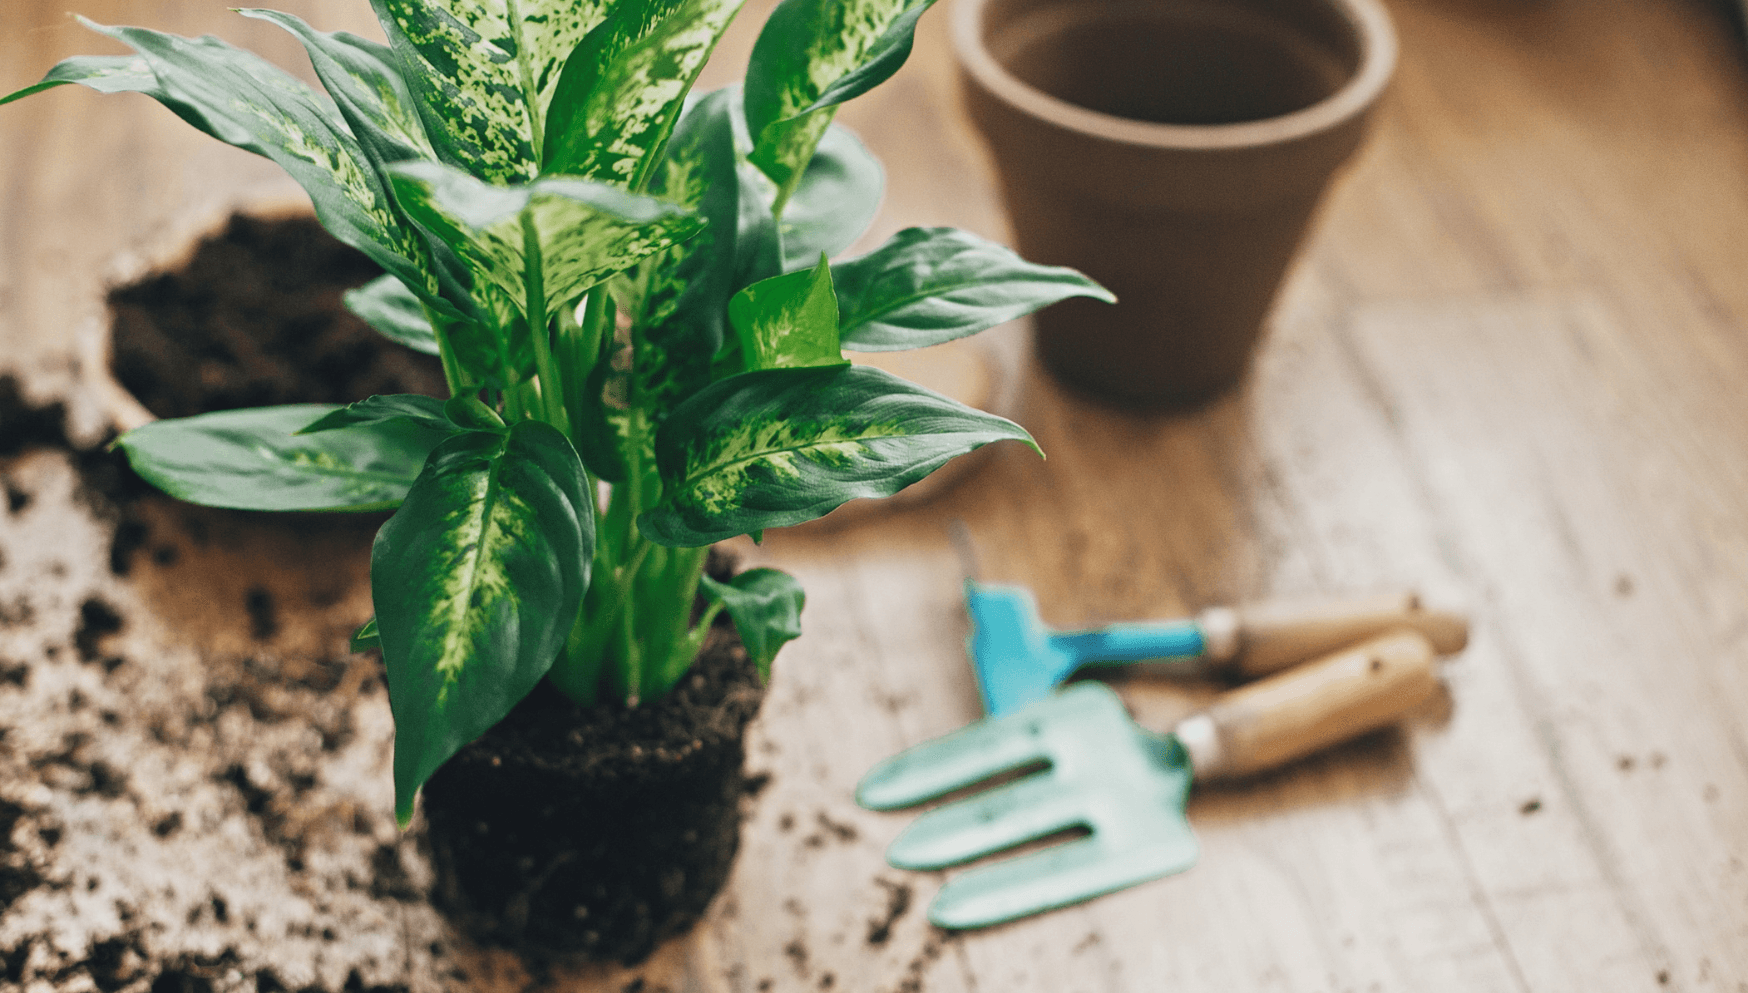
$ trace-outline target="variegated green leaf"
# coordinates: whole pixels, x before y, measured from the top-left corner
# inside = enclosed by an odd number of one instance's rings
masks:
[[[742,247],[743,167],[736,146],[732,119],[737,91],[727,88],[705,95],[690,108],[677,127],[660,166],[653,175],[650,189],[654,195],[695,210],[707,223],[699,233],[650,263],[643,282],[638,323],[647,338],[668,347],[714,355],[723,341],[727,302],[736,290],[736,259]],[[774,229],[761,203],[748,211],[756,226],[747,226],[746,236],[772,238]]]
[[[445,412],[445,401],[419,394],[397,394],[393,395],[376,395],[329,412],[296,432],[300,436],[386,421],[403,420],[422,425],[443,433],[452,433],[457,429]]]
[[[829,108],[765,126],[750,160],[770,178],[778,189],[772,203],[773,214],[782,216],[819,144],[831,123],[836,108]]]
[[[508,434],[470,433],[456,436],[434,450],[400,510],[379,532],[373,549],[371,581],[396,733],[394,752],[397,818],[404,827],[411,815],[416,791],[445,760],[503,718],[548,671],[562,648],[587,586],[594,536],[592,510],[580,461],[562,433],[538,421],[519,422]]]
[[[587,34],[606,18],[607,0],[372,0],[372,5],[405,69],[403,75],[417,91],[419,108],[440,158],[482,179],[504,182],[525,182],[539,173],[546,110],[558,85],[566,59]]]
[[[415,159],[431,159],[437,157],[419,115],[413,92],[400,73],[400,63],[391,48],[346,32],[319,32],[295,15],[264,9],[240,9],[244,16],[269,21],[287,30],[302,42],[319,79],[339,108],[351,132],[380,171],[390,163]]]
[[[139,59],[69,60],[52,69],[44,81],[7,99],[52,86],[76,82],[104,92],[136,91],[153,97],[192,125],[222,141],[270,159],[287,171],[309,194],[319,221],[339,240],[358,249],[410,285],[427,285],[428,253],[421,236],[404,223],[362,149],[346,127],[332,101],[262,59],[209,36],[196,40],[135,27],[106,27],[81,18],[84,25],[131,46]]]
[[[749,657],[754,662],[762,677],[768,680],[774,657],[783,645],[801,635],[800,616],[805,604],[805,592],[793,577],[777,569],[759,568],[737,574],[725,583],[703,576],[700,589],[712,598],[721,602],[734,623]]]
[[[688,210],[597,182],[562,176],[545,177],[525,186],[492,186],[457,170],[434,163],[409,163],[394,167],[395,186],[404,208],[418,221],[457,250],[478,281],[487,281],[519,306],[525,305],[527,225],[531,225],[538,245],[546,312],[529,316],[541,327],[562,307],[573,306],[582,293],[608,276],[670,247],[694,233],[701,224]]]
[[[812,266],[822,252],[831,258],[850,246],[865,231],[879,211],[885,178],[880,163],[850,131],[834,123],[824,134],[782,216],[781,225],[785,272]]]
[[[726,88],[706,95],[689,108],[676,130],[650,187],[656,195],[695,208],[708,223],[696,236],[638,270],[636,327],[636,373],[652,426],[658,426],[678,404],[713,380],[713,362],[723,345],[728,302],[737,289],[778,273],[778,237],[768,205],[772,184],[745,159],[746,141],[738,88]]]
[[[836,106],[889,78],[909,56],[918,19],[934,0],[785,0],[774,10],[755,44],[746,77],[746,119],[755,143],[751,159],[778,185],[777,211],[780,215],[820,140]]]
[[[597,141],[611,141],[611,136],[590,134],[584,122],[590,99],[602,86],[614,60],[663,21],[685,0],[618,0],[609,8],[606,19],[589,32],[568,58],[547,114],[543,172],[599,178],[584,170]]]
[[[953,457],[1001,439],[1032,440],[1013,422],[965,406],[873,367],[848,367],[751,371],[714,384],[685,403],[667,421],[657,436],[656,453],[663,484],[663,500],[638,520],[643,534],[660,544],[693,546],[817,518],[851,499],[888,496],[929,474]]]
[[[679,116],[684,99],[720,37],[741,6],[744,0],[624,0],[572,57],[550,112],[546,156],[547,172],[576,175],[639,190]]]
[[[347,291],[342,298],[346,307],[385,337],[413,350],[426,354],[437,355],[439,348],[429,318],[420,299],[393,275],[385,275],[359,288]]]
[[[116,444],[125,452],[135,472],[168,495],[197,504],[248,510],[379,510],[398,505],[418,475],[428,453],[450,432],[402,418],[301,437],[296,432],[340,408],[333,405],[289,405],[217,412],[156,421],[123,435]]]
[[[79,56],[64,60],[55,66],[37,83],[0,97],[0,106],[58,86],[77,83],[102,93],[138,92],[150,95],[162,102],[168,102],[148,62],[140,56]]]
[[[729,303],[729,318],[738,335],[747,370],[835,366],[847,364],[839,346],[837,301],[833,288],[831,268],[822,253],[812,271],[801,271],[767,279],[739,291]]]
[[[834,266],[842,318],[843,348],[864,351],[886,351],[926,347],[973,334],[1071,297],[1087,297],[1115,303],[1114,295],[1075,269],[1030,264],[1009,249],[953,228],[912,228],[900,232],[874,252]]]

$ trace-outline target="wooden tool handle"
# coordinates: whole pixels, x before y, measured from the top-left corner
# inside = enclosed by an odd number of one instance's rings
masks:
[[[1271,768],[1390,723],[1429,697],[1438,686],[1433,645],[1424,634],[1410,629],[1400,629],[1219,696],[1211,707],[1180,723],[1176,733],[1189,752],[1197,779],[1239,777]]]
[[[1227,667],[1243,679],[1253,679],[1352,644],[1393,628],[1410,628],[1424,635],[1438,655],[1459,652],[1467,643],[1468,621],[1461,613],[1426,610],[1414,593],[1398,593],[1341,601],[1317,603],[1282,603],[1239,608],[1236,612],[1236,638],[1234,657]]]

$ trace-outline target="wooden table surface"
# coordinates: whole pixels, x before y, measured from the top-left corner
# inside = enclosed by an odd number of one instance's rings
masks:
[[[1068,398],[1025,361],[1018,327],[994,342],[1015,372],[1007,408],[1035,434],[1049,460],[1010,447],[933,503],[772,536],[753,556],[792,569],[809,589],[805,638],[783,651],[748,761],[774,778],[751,812],[735,877],[705,923],[640,969],[554,973],[557,988],[728,991],[1461,991],[1748,991],[1748,67],[1723,10],[1696,0],[1389,0],[1402,38],[1402,66],[1372,142],[1341,181],[1279,305],[1254,374],[1239,394],[1193,416],[1136,419]],[[973,533],[984,578],[1028,583],[1058,626],[1172,615],[1236,599],[1413,588],[1474,613],[1472,646],[1444,668],[1448,694],[1405,724],[1255,781],[1197,792],[1188,809],[1204,850],[1192,872],[1020,923],[955,937],[930,929],[920,911],[944,877],[887,869],[880,853],[909,817],[859,811],[849,793],[874,761],[976,716],[949,522],[957,518]],[[268,163],[219,146],[138,97],[102,97],[68,89],[0,110],[0,363],[22,370],[40,396],[78,388],[72,341],[99,325],[104,280],[163,253],[227,206],[295,193]],[[981,150],[956,105],[943,10],[926,15],[910,65],[841,115],[886,162],[890,187],[873,239],[913,224],[953,224],[1000,239],[1004,222]],[[63,19],[67,6],[103,20],[225,36],[304,72],[301,54],[273,28],[232,16],[220,0],[7,0],[0,12],[0,92],[34,81],[61,56],[116,49]],[[1132,678],[1122,691],[1143,720],[1161,724],[1208,692]],[[372,30],[364,0],[279,0],[320,27]],[[767,6],[754,1],[710,70],[712,84],[735,76]],[[484,955],[471,983],[515,988],[516,964]]]

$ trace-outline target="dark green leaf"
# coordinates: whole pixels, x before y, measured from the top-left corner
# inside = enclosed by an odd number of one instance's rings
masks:
[[[378,395],[347,405],[324,416],[297,432],[300,436],[339,429],[401,419],[445,433],[453,432],[454,426],[444,413],[445,401],[415,393],[391,395]]]
[[[417,91],[420,112],[440,158],[480,178],[498,182],[522,182],[533,178],[538,171],[546,110],[557,88],[565,60],[590,31],[606,18],[607,0],[371,0],[376,13],[405,68],[402,74]]]
[[[999,417],[970,408],[872,367],[848,367],[751,371],[711,385],[676,410],[657,435],[656,453],[665,491],[661,503],[639,519],[641,531],[657,543],[693,546],[817,518],[851,499],[887,496],[922,478],[953,457],[1000,439],[1032,440],[1022,428]]]
[[[735,257],[734,290],[784,272],[781,238],[774,208],[781,191],[750,158],[753,145],[744,116],[744,100],[737,100],[729,115],[733,129],[738,191],[738,232]],[[743,92],[737,87],[733,92],[738,96]]]
[[[498,413],[475,396],[462,395],[453,397],[443,403],[442,412],[450,423],[464,430],[475,430],[502,433],[508,431],[508,426]]]
[[[397,818],[404,827],[410,817],[417,788],[452,754],[503,718],[548,671],[562,648],[587,586],[595,530],[581,462],[561,432],[538,421],[519,422],[508,434],[470,433],[456,436],[435,449],[400,510],[379,532],[373,551],[371,581],[396,730],[394,762]]]
[[[831,267],[822,254],[812,271],[801,271],[764,280],[738,292],[729,303],[729,318],[737,332],[747,369],[772,369],[845,365],[838,338],[838,303],[833,291]]]
[[[202,505],[251,510],[372,510],[392,508],[401,502],[429,453],[448,433],[400,418],[311,436],[297,436],[296,431],[341,408],[331,405],[290,405],[208,413],[191,417],[155,421],[124,435],[117,443],[139,475],[173,497]]]
[[[342,298],[347,308],[384,336],[415,351],[432,355],[440,353],[436,338],[422,301],[394,275],[384,275],[362,287],[346,292]]]
[[[744,0],[621,0],[603,25],[591,32],[568,61],[548,118],[547,171],[611,182],[634,190],[641,189],[654,158],[671,133],[688,91],[723,32]]]
[[[521,297],[512,297],[492,281],[478,279],[470,292],[472,309],[477,318],[452,322],[448,331],[450,346],[460,365],[470,373],[472,381],[484,383],[498,389],[525,381],[532,375],[534,364],[533,342],[530,335],[518,332],[527,326],[521,312]]]
[[[1009,249],[953,228],[907,228],[871,254],[835,265],[843,348],[862,351],[887,351],[925,347],[963,337],[1009,321],[1066,298],[1083,296],[1115,303],[1114,295],[1074,269],[1030,264]]]
[[[812,265],[822,252],[831,258],[850,246],[867,228],[878,213],[885,179],[880,163],[851,132],[835,124],[827,129],[784,212],[781,224],[785,272]]]
[[[350,651],[358,653],[380,648],[381,643],[376,618],[373,616],[355,632],[350,641]]]
[[[773,659],[783,645],[801,635],[800,616],[805,603],[805,592],[793,577],[779,570],[768,568],[759,568],[737,574],[726,584],[705,576],[701,580],[702,589],[711,597],[721,602],[734,623],[750,658],[754,661],[762,677],[768,680]]]

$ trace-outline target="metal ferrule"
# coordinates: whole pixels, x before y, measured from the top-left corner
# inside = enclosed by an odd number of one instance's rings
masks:
[[[1212,607],[1201,611],[1197,616],[1197,623],[1201,630],[1204,643],[1204,657],[1211,667],[1218,667],[1235,659],[1239,651],[1241,622],[1237,611],[1228,607]]]
[[[1194,714],[1180,722],[1173,732],[1188,755],[1194,778],[1200,780],[1218,775],[1225,762],[1224,751],[1217,727],[1209,714],[1203,712]]]

